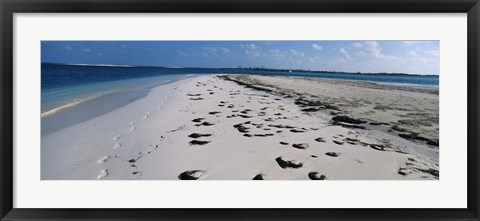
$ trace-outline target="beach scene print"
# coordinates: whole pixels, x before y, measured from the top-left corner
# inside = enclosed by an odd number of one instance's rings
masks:
[[[41,41],[41,52],[41,180],[177,180],[251,180],[313,180],[327,182],[333,180],[440,180],[439,98],[440,54],[438,41],[355,41],[253,41]]]

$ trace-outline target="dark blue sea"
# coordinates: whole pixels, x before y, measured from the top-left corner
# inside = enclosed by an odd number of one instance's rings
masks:
[[[57,64],[47,64],[43,63],[41,69],[41,96],[42,100],[41,105],[42,116],[48,113],[53,113],[61,108],[70,106],[83,101],[112,93],[131,90],[144,90],[146,94],[147,89],[157,85],[166,84],[200,74],[226,74],[230,73],[243,74],[278,75],[284,76],[322,78],[346,80],[352,80],[374,82],[386,84],[392,84],[407,85],[425,87],[438,87],[439,83],[439,76],[405,75],[377,74],[345,73],[307,72],[270,71],[250,70],[219,69],[201,68],[175,68],[153,67],[106,66],[69,65]]]

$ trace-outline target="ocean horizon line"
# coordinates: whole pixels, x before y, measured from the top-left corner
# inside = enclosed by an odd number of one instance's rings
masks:
[[[52,65],[78,66],[104,67],[124,67],[133,68],[137,67],[142,68],[154,68],[177,69],[204,69],[227,70],[237,70],[272,71],[285,72],[290,73],[294,72],[317,73],[323,73],[346,74],[354,74],[369,75],[398,76],[410,76],[433,77],[439,77],[439,75],[431,74],[418,74],[406,73],[384,72],[360,72],[338,71],[314,70],[292,69],[280,69],[261,67],[187,67],[165,66],[137,65],[115,64],[99,64],[71,63],[73,64],[65,63],[45,62],[41,62],[41,64]]]

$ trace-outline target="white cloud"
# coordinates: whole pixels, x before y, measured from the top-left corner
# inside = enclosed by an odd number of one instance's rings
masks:
[[[240,44],[240,47],[245,49],[244,53],[248,56],[256,58],[261,56],[261,51],[255,44],[251,43],[249,44]]]
[[[286,53],[283,51],[276,49],[274,50],[270,50],[269,52],[269,56],[275,59],[280,60],[284,59],[286,57]]]
[[[85,48],[87,49],[82,49],[82,51],[88,53],[92,52],[93,51],[89,48]]]
[[[434,57],[438,57],[440,54],[439,50],[427,50],[423,51],[424,54],[430,56]]]
[[[179,55],[184,56],[190,56],[190,54],[186,52],[179,50],[178,50],[175,52]]]
[[[291,49],[289,50],[291,55],[296,56],[303,56],[301,57],[305,56],[304,52],[295,50],[293,49]]]
[[[345,47],[340,50],[342,56],[337,65],[350,66],[348,67],[354,71],[358,70],[370,72],[387,72],[410,73],[424,74],[431,73],[435,73],[439,62],[438,58],[439,54],[439,50],[427,50],[413,49],[404,51],[402,55],[392,53],[399,52],[399,50],[395,49],[390,52],[382,49],[383,42],[371,41],[366,41],[364,42],[358,42],[351,44],[353,47]],[[407,46],[418,42],[402,42],[399,43],[404,44],[403,48],[407,48]],[[356,59],[347,60],[349,55],[354,55]],[[345,59],[344,61],[340,62],[341,59]]]
[[[438,63],[439,59],[438,61],[439,51],[437,50],[431,50],[417,51],[411,50],[406,53],[406,55],[409,56],[408,60],[404,61],[405,63],[422,64],[434,64]]]
[[[205,51],[204,52],[203,56],[206,57],[211,58],[215,57],[220,58],[224,58],[228,53],[229,55],[230,51],[228,48],[219,48],[207,47],[203,47],[201,48]]]
[[[223,53],[230,53],[230,50],[227,48],[220,48],[221,51],[223,51]]]
[[[63,49],[69,51],[73,51],[73,48],[69,46],[64,46]]]
[[[216,55],[218,51],[216,48],[204,47],[201,48],[205,51],[206,51],[206,53],[210,54],[214,54]]]
[[[240,44],[240,47],[252,50],[258,49],[258,48],[255,44],[251,43],[249,44]]]
[[[346,48],[347,47],[342,47],[340,50],[341,53],[345,58],[350,59],[351,59],[350,55]]]
[[[307,59],[312,63],[317,63],[321,62],[321,58],[317,56],[316,56],[312,58]]]
[[[411,57],[415,57],[419,55],[415,52],[416,51],[411,50],[407,52],[406,55]]]
[[[323,49],[320,45],[314,44],[312,44],[312,47],[316,50],[322,50]]]
[[[382,61],[397,61],[402,59],[400,58],[395,56],[387,55],[382,52],[382,50],[379,45],[376,41],[368,41],[364,43],[364,51],[367,55],[368,56],[374,59]]]
[[[209,54],[210,53],[205,52],[201,55],[204,57],[208,58],[212,58],[214,57]]]
[[[357,48],[361,48],[364,46],[362,45],[364,44],[357,42],[352,44],[353,46],[353,47]]]
[[[369,47],[374,48],[378,48],[379,44],[375,41],[366,41],[364,44]]]
[[[354,53],[356,54],[354,55],[361,57],[367,57],[368,56],[367,53],[366,53],[363,51],[358,51]]]
[[[409,64],[433,65],[438,65],[439,61],[438,57],[439,55],[439,51],[437,50],[423,50],[416,49],[418,50],[411,50],[405,54],[410,57],[404,59],[404,61],[403,62],[408,65]]]
[[[246,51],[245,49],[245,54],[252,57],[257,57],[261,56],[261,52],[257,50],[253,49],[255,50],[251,50],[247,49]]]

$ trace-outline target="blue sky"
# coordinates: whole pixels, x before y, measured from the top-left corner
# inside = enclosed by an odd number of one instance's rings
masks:
[[[287,69],[304,69],[330,71],[406,73],[413,74],[439,74],[439,41],[42,41],[42,62],[77,64],[101,64],[188,67],[209,67],[213,68],[226,67],[263,67]]]

